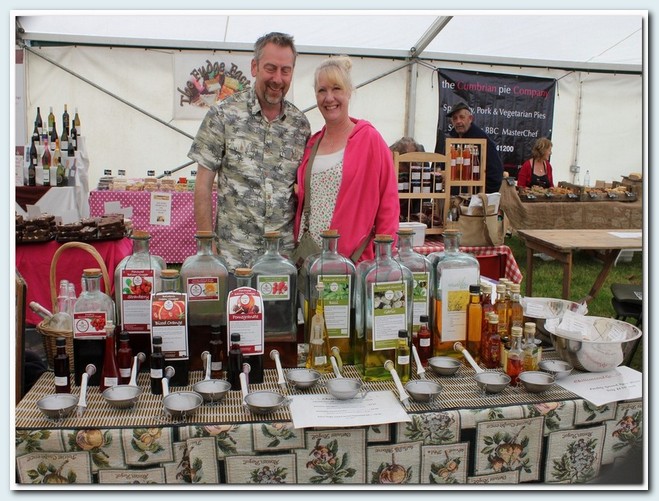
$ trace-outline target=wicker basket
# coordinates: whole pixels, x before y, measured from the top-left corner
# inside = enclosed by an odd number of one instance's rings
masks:
[[[50,285],[51,300],[53,312],[57,306],[57,280],[56,276],[57,264],[60,256],[65,250],[73,248],[81,249],[89,253],[97,262],[101,270],[106,292],[110,296],[110,281],[106,265],[102,257],[93,246],[85,243],[77,242],[69,242],[60,246],[54,254],[51,262],[49,279]],[[37,331],[41,334],[44,348],[47,358],[49,369],[54,369],[54,358],[57,352],[56,341],[57,337],[64,337],[66,340],[66,350],[69,357],[72,373],[75,369],[74,364],[73,337],[72,331],[57,330],[49,327],[45,319],[36,326]]]

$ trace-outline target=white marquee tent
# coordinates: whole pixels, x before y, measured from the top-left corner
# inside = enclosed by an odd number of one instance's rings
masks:
[[[300,54],[288,98],[307,113],[314,131],[322,127],[322,118],[316,109],[312,83],[314,67],[329,54],[350,54],[353,58],[353,78],[358,87],[351,104],[351,115],[372,121],[390,145],[403,135],[412,135],[429,150],[434,150],[438,113],[437,69],[456,69],[550,78],[558,81],[552,130],[554,179],[571,181],[570,164],[590,171],[592,180],[619,181],[621,175],[644,170],[644,126],[647,122],[645,99],[647,76],[646,47],[648,36],[647,11],[395,11],[298,12],[156,11],[74,11],[46,12],[15,11],[17,46],[24,47],[25,60],[17,77],[17,145],[28,137],[38,105],[45,114],[51,105],[59,117],[64,103],[80,112],[90,159],[90,187],[94,186],[105,169],[125,168],[128,176],[143,176],[151,168],[158,174],[188,164],[187,150],[202,118],[182,118],[175,113],[179,82],[174,79],[176,60],[181,54],[202,55],[202,60],[216,60],[227,55],[250,57],[254,40],[268,31],[282,31],[294,35]],[[195,165],[188,165],[180,173],[186,175]]]

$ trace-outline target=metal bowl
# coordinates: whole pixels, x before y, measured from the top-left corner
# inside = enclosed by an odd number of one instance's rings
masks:
[[[170,414],[174,418],[184,418],[193,415],[202,403],[203,399],[201,395],[193,391],[181,391],[170,393],[163,398],[163,405],[166,412]]]
[[[420,379],[421,380],[413,380],[406,383],[404,387],[407,392],[415,401],[425,403],[432,402],[435,397],[441,393],[442,385],[433,381]]]
[[[223,400],[228,392],[231,388],[231,385],[228,381],[220,379],[206,379],[193,384],[193,390],[202,396],[203,400],[210,403],[218,403]]]
[[[279,409],[288,403],[288,399],[282,394],[271,391],[258,391],[247,394],[244,398],[244,403],[249,409],[251,411],[257,414],[268,414]]]
[[[563,378],[567,376],[572,372],[573,368],[570,364],[562,360],[542,360],[539,364],[539,368],[543,371],[553,375],[557,380]]]
[[[510,384],[511,378],[506,374],[495,372],[480,372],[474,376],[476,383],[480,389],[488,393],[499,393],[505,389]]]
[[[583,317],[585,321],[592,325],[589,335],[591,335],[591,339],[583,339],[584,335],[583,331],[577,332],[565,332],[559,328],[561,319],[550,319],[545,322],[545,327],[550,334],[551,340],[554,347],[561,359],[579,370],[589,372],[600,372],[612,370],[621,364],[631,354],[643,332],[629,323],[605,317]]]
[[[540,371],[525,371],[519,374],[519,379],[526,389],[528,391],[532,393],[539,393],[547,390],[553,386],[555,382],[555,377],[551,374]]]
[[[66,393],[61,393],[59,394],[52,394],[42,398],[37,402],[37,406],[42,413],[47,417],[53,419],[62,419],[68,417],[76,407],[78,402],[78,397],[72,394]]]
[[[285,375],[287,382],[297,389],[306,389],[314,386],[321,377],[321,373],[315,369],[298,368],[296,369],[292,369],[286,372]]]
[[[133,408],[143,391],[139,386],[127,385],[116,385],[111,387],[110,387],[103,391],[102,395],[108,404],[117,409],[128,409]]]
[[[434,373],[441,376],[447,376],[454,375],[459,369],[462,364],[458,359],[452,357],[442,356],[438,356],[436,357],[432,357],[428,359],[428,364]]]
[[[336,398],[342,400],[346,400],[351,399],[358,395],[362,390],[363,385],[361,380],[354,378],[345,378],[341,377],[327,380],[326,383],[327,388],[330,394]],[[365,392],[363,392],[362,397],[365,396]]]

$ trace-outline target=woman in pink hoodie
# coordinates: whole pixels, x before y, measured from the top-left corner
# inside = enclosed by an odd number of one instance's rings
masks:
[[[295,221],[294,236],[298,241],[307,227],[315,241],[321,246],[320,232],[327,229],[337,229],[339,234],[338,250],[342,255],[353,258],[356,263],[374,257],[373,237],[377,234],[388,234],[395,238],[399,222],[399,201],[396,175],[391,151],[378,131],[366,120],[354,119],[349,116],[349,103],[353,87],[350,75],[351,63],[349,57],[333,57],[322,62],[315,72],[315,90],[318,107],[325,120],[325,126],[310,138],[297,174],[297,195],[298,203]],[[310,196],[310,211],[308,221],[303,216],[304,196]],[[305,178],[311,168],[310,193],[305,193]],[[359,256],[353,256],[365,243],[365,247]]]

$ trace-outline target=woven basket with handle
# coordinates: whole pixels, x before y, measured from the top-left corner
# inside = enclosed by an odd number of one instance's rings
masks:
[[[94,247],[88,244],[79,242],[68,242],[59,247],[53,256],[50,268],[49,282],[50,288],[52,309],[55,313],[57,306],[57,279],[56,274],[58,261],[63,252],[69,249],[75,248],[83,250],[90,254],[96,261],[101,270],[106,293],[110,296],[110,281],[106,265],[102,257]],[[41,334],[44,348],[47,358],[49,369],[54,369],[54,358],[57,352],[56,341],[57,337],[64,337],[66,340],[66,350],[69,357],[72,373],[74,370],[73,335],[72,331],[59,330],[49,327],[47,321],[45,319],[36,326],[37,331]]]

